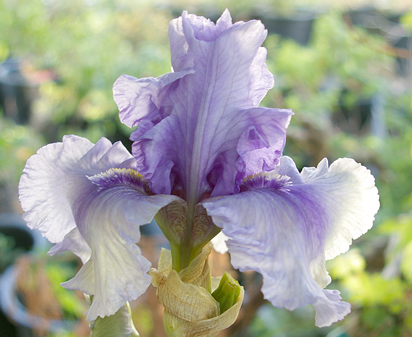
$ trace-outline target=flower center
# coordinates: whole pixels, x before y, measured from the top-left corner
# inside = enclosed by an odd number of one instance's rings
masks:
[[[200,253],[205,244],[220,232],[220,228],[216,227],[212,221],[211,217],[208,216],[205,208],[201,204],[196,204],[191,210],[185,201],[181,199],[171,203],[160,210],[155,217],[156,221],[169,241],[171,246],[173,270],[179,271],[188,266],[193,259]]]

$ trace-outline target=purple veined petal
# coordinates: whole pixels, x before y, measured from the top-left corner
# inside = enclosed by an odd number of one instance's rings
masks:
[[[369,170],[352,159],[346,158],[341,158],[332,163],[328,170],[328,163],[326,159],[322,160],[316,169],[306,169],[302,170],[302,177],[304,184],[316,186],[316,188],[328,197],[328,207],[336,210],[334,217],[334,221],[335,225],[330,227],[330,231],[327,232],[327,237],[325,245],[325,256],[327,260],[332,259],[338,255],[347,251],[353,240],[365,233],[372,227],[375,215],[380,207],[378,191],[375,185],[375,181]]]
[[[328,168],[327,161],[322,161],[317,169],[304,171],[300,180],[290,158],[282,158],[279,167],[273,172],[256,175],[245,180],[241,193],[230,196],[212,198],[202,203],[215,224],[222,228],[222,232],[230,238],[227,242],[234,267],[243,270],[254,270],[260,272],[264,279],[262,291],[267,299],[274,305],[292,310],[310,303],[316,310],[316,326],[327,326],[344,317],[350,310],[350,305],[340,300],[339,291],[322,289],[331,282],[325,267],[325,260],[347,250],[352,239],[367,231],[371,227],[375,215],[379,207],[378,195],[372,175],[366,168],[350,159],[342,159],[335,162]],[[279,175],[288,172],[291,176]],[[333,249],[334,244],[339,248]]]
[[[51,249],[50,255],[66,250],[72,251],[81,258],[84,265],[73,279],[63,284],[67,288],[80,290],[95,297],[89,309],[87,319],[91,320],[115,313],[126,301],[134,299],[144,292],[150,283],[150,278],[147,274],[151,264],[141,255],[140,249],[134,244],[140,240],[139,226],[150,222],[159,209],[176,199],[176,196],[147,196],[146,183],[135,169],[135,160],[120,142],[113,144],[103,137],[96,145],[81,137],[69,136],[63,138],[63,142],[45,146],[27,162],[19,187],[20,198],[29,227],[38,229],[52,242],[58,243]]]
[[[210,20],[206,18],[187,13],[187,11],[183,12],[182,16],[171,21],[169,25],[169,38],[172,64],[174,71],[182,71],[188,69],[192,69],[194,65],[193,55],[188,50],[188,46],[187,39],[184,32],[183,25],[183,17],[190,21],[196,38],[203,41],[212,41],[219,37],[224,31],[232,27],[232,20],[229,11],[225,10],[221,17],[218,21],[216,25]]]
[[[74,227],[70,232],[65,235],[64,239],[56,244],[49,250],[48,254],[52,256],[59,253],[66,251],[70,251],[80,258],[83,264],[84,264],[90,259],[91,255],[91,250],[89,246],[83,237],[80,233],[77,227]]]
[[[183,26],[183,17],[189,22],[193,31],[195,38],[200,41],[211,42],[217,39],[220,35],[234,26],[245,24],[242,22],[232,24],[232,19],[227,8],[216,23],[216,25],[208,19],[184,12],[182,17],[172,20],[169,25],[169,37],[172,61],[174,71],[182,71],[194,68],[194,55],[189,52],[189,47]],[[266,94],[269,89],[273,88],[274,82],[272,73],[267,69],[266,62],[266,56],[267,52],[265,48],[259,48],[249,70],[250,78],[249,76],[250,85],[249,89],[250,99],[252,102],[252,106],[257,106]]]
[[[233,24],[229,11],[226,9],[222,15],[215,24],[208,19],[184,12],[181,17],[172,20],[169,26],[169,36],[173,69],[180,71],[187,69],[194,69],[198,72],[204,72],[209,70],[207,62],[209,57],[208,53],[213,53],[220,52],[228,54],[224,56],[230,62],[233,55],[243,59],[247,68],[243,75],[247,78],[247,90],[242,98],[249,100],[250,107],[256,107],[266,94],[268,90],[274,86],[274,81],[273,76],[267,68],[266,63],[266,57],[267,53],[266,49],[260,46],[266,37],[267,33],[260,21],[253,20],[246,23],[242,21]],[[223,49],[219,41],[227,41],[233,38],[234,41],[228,45],[228,48],[235,47],[230,51]],[[213,48],[216,43],[221,50],[214,51]],[[255,32],[251,32],[249,27],[246,32],[245,27],[250,25]],[[190,60],[189,63],[175,61],[185,59]],[[206,47],[209,41],[211,44],[211,48]],[[249,48],[251,53],[245,53]],[[215,62],[214,66],[218,66],[218,62]],[[232,30],[237,32],[232,35]],[[252,56],[252,60],[248,58]],[[181,62],[184,66],[180,66]],[[200,48],[198,51],[196,47]]]
[[[243,127],[244,131],[240,137],[237,146],[237,152],[239,156],[236,163],[237,171],[237,183],[240,185],[244,178],[248,176],[263,172],[268,172],[274,170],[279,163],[286,140],[286,129],[293,113],[291,110],[281,109],[256,108],[249,110],[249,116],[246,117],[248,127]],[[218,195],[216,192],[214,195]]]
[[[289,180],[291,184],[295,185],[302,184],[303,180],[300,173],[297,168],[295,163],[290,157],[286,156],[282,156],[280,159],[280,163],[278,167],[273,171],[275,171],[280,175],[289,177]]]
[[[62,284],[66,288],[79,290],[90,295],[94,295],[92,304],[87,313],[87,320],[91,321],[97,318],[112,315],[128,301],[133,300],[145,292],[151,281],[150,276],[146,274],[150,268],[150,264],[141,254],[140,248],[134,244],[140,240],[140,232],[139,227],[151,221],[156,213],[164,206],[178,198],[170,195],[147,195],[147,184],[137,172],[131,169],[121,169],[113,168],[88,178],[90,183],[96,188],[89,193],[73,203],[73,212],[79,231],[91,249],[90,259],[86,262],[74,278]]]
[[[266,37],[267,32],[259,21],[252,21],[245,23],[241,21],[233,24],[229,11],[226,9],[218,20],[216,24],[205,18],[183,12],[182,16],[171,21],[169,25],[169,37],[172,63],[174,71],[184,71],[188,69],[196,69],[195,64],[195,60],[203,61],[204,55],[199,55],[190,48],[192,39],[198,42],[214,42],[224,34],[228,34],[230,30],[235,30],[244,25],[253,22],[263,28],[257,30],[256,39],[259,40],[263,37],[262,42]],[[253,60],[248,70],[249,74],[248,82],[249,86],[248,91],[248,97],[251,102],[251,106],[257,106],[266,94],[268,90],[274,86],[274,80],[273,76],[267,68],[266,63],[267,49],[260,47],[257,50]]]
[[[267,32],[259,21],[240,22],[232,26],[229,14],[226,10],[222,18],[216,25],[205,19],[183,13],[182,17],[177,20],[182,20],[182,33],[186,39],[189,53],[193,55],[195,73],[181,80],[173,95],[169,96],[175,117],[168,125],[182,131],[184,142],[178,148],[182,149],[172,161],[176,167],[176,171],[180,172],[185,196],[188,200],[198,201],[204,193],[209,192],[209,185],[206,180],[207,176],[215,165],[220,153],[227,152],[222,146],[228,147],[231,143],[233,148],[237,146],[237,139],[240,135],[240,130],[228,130],[228,126],[236,125],[237,114],[244,110],[254,107],[250,95],[251,84],[250,77],[251,66],[262,43],[266,37]],[[226,163],[230,154],[220,158],[221,163]],[[226,167],[233,167],[235,163],[231,160]],[[225,180],[218,185],[230,185]],[[233,193],[233,187],[225,193]],[[218,188],[219,194],[226,188]],[[226,176],[224,166],[222,176]]]
[[[180,18],[171,21],[169,33],[173,68],[177,73],[192,71],[173,82],[157,99],[155,91],[148,95],[130,86],[130,97],[135,95],[136,101],[128,99],[129,115],[138,120],[140,115],[145,115],[130,138],[134,141],[133,153],[137,160],[138,171],[149,181],[151,190],[156,193],[169,194],[175,188],[174,192],[195,203],[208,193],[214,195],[235,193],[245,175],[256,172],[272,170],[278,163],[285,142],[285,131],[290,119],[291,112],[284,110],[256,108],[260,101],[273,85],[273,77],[267,69],[265,62],[266,50],[260,46],[266,37],[267,33],[260,21],[240,22],[233,24],[229,12],[225,11],[216,24],[204,18],[184,13]],[[148,106],[156,106],[155,118]],[[139,114],[140,103],[144,111]],[[121,115],[126,110],[121,106]]]
[[[137,126],[141,121],[150,122],[154,125],[171,112],[167,107],[162,106],[163,98],[167,93],[171,85],[183,77],[193,72],[191,69],[185,71],[168,73],[158,78],[146,78],[138,79],[131,76],[125,75],[120,76],[113,85],[113,91],[114,99],[119,109],[119,115],[121,122],[130,127]]]
[[[196,172],[190,173],[190,165],[195,166],[191,157],[186,151],[191,148],[185,138],[180,136],[183,132],[180,120],[175,116],[169,116],[144,135],[141,139],[133,144],[134,154],[140,153],[136,157],[138,164],[143,162],[147,168],[140,171],[151,183],[151,189],[158,193],[166,194],[171,192],[173,181],[163,179],[170,175],[173,168],[177,172],[187,189],[194,185],[198,186],[200,196],[205,192],[210,192],[213,187],[212,196],[236,193],[244,177],[260,172],[274,169],[278,163],[286,140],[286,130],[293,112],[289,110],[262,108],[254,108],[235,112],[219,117],[219,122],[207,129],[208,139],[203,137],[203,152],[198,159],[202,163]]]
[[[76,226],[71,212],[71,189],[82,185],[87,189],[87,180],[86,175],[93,175],[106,170],[132,158],[130,154],[120,143],[113,145],[106,139],[102,138],[96,145],[84,138],[73,136],[65,136],[62,143],[53,143],[43,147],[27,161],[19,185],[19,198],[25,213],[23,217],[31,229],[38,229],[51,242],[56,243],[62,241],[65,235],[71,231]]]
[[[253,106],[257,106],[262,100],[266,95],[267,91],[274,87],[274,79],[272,73],[267,69],[266,62],[267,50],[264,48],[259,48],[250,68],[250,98]]]

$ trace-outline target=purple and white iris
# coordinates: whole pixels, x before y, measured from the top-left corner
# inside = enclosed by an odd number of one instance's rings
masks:
[[[77,289],[95,297],[87,315],[88,320],[113,314],[128,301],[139,297],[151,283],[147,273],[150,265],[136,245],[140,238],[139,226],[149,222],[161,210],[173,204],[181,205],[183,224],[181,239],[173,243],[183,250],[197,228],[193,225],[201,209],[206,210],[208,222],[201,246],[221,229],[230,252],[233,266],[241,270],[255,270],[263,275],[263,294],[274,305],[292,310],[310,303],[316,309],[316,326],[326,326],[343,318],[350,310],[350,304],[340,301],[339,291],[322,289],[331,281],[325,268],[325,261],[347,251],[352,241],[370,229],[379,206],[379,198],[373,177],[367,169],[350,159],[341,159],[329,165],[325,158],[316,168],[305,168],[300,174],[291,158],[281,156],[292,111],[257,106],[274,83],[272,74],[266,68],[266,50],[260,46],[268,34],[259,20],[232,24],[230,13],[226,10],[216,24],[202,17],[183,13],[182,17],[171,21],[169,33],[173,71],[158,78],[137,79],[123,74],[114,85],[114,98],[119,108],[121,121],[130,127],[138,126],[131,136],[133,142],[133,156],[119,143],[112,144],[104,138],[94,144],[81,137],[65,136],[62,143],[46,145],[27,161],[19,187],[20,198],[29,227],[39,229],[54,245],[51,254],[66,250],[73,251],[85,264],[73,279],[62,285],[69,289]],[[174,227],[176,223],[167,219],[170,212],[164,212],[167,226]]]

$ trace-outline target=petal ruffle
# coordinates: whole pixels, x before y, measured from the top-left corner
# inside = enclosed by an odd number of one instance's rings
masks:
[[[204,18],[184,13],[181,17],[171,22],[169,33],[173,67],[177,74],[184,72],[185,76],[181,77],[155,98],[151,88],[129,89],[135,92],[128,97],[151,97],[151,106],[155,105],[158,112],[154,113],[143,104],[146,117],[140,120],[142,114],[133,111],[127,125],[139,125],[130,138],[134,140],[133,153],[137,159],[139,172],[149,181],[151,189],[156,193],[170,194],[173,187],[180,190],[186,200],[199,201],[206,192],[214,195],[234,193],[245,175],[258,169],[244,162],[251,157],[257,160],[260,170],[271,170],[277,164],[285,143],[285,130],[289,122],[291,112],[287,110],[256,108],[260,101],[273,85],[273,77],[267,69],[265,64],[266,50],[260,46],[266,37],[267,32],[259,21],[240,22],[232,24],[229,12],[225,11],[216,24]],[[128,105],[137,111],[139,98],[134,101],[128,100]],[[121,115],[125,104],[120,104]],[[114,91],[119,91],[116,83]]]
[[[192,70],[178,72],[168,73],[158,78],[149,78],[137,79],[131,76],[123,75],[118,78],[114,84],[113,89],[114,99],[119,109],[119,115],[121,122],[130,127],[138,125],[143,119],[146,124],[150,123],[151,127],[157,123],[167,115],[170,114],[170,110],[162,106],[163,99],[172,84],[188,74],[192,73]]]
[[[146,183],[133,168],[135,161],[121,143],[111,144],[107,139],[102,139],[95,145],[82,138],[73,136],[64,138],[62,143],[52,144],[40,149],[38,153],[29,160],[20,183],[20,198],[26,213],[25,218],[29,226],[41,230],[47,238],[57,243],[49,253],[53,254],[65,250],[71,250],[80,257],[85,264],[73,279],[63,284],[66,288],[77,289],[94,296],[92,304],[88,311],[87,319],[91,320],[113,314],[129,300],[135,299],[144,292],[150,283],[150,278],[147,274],[151,264],[141,255],[140,249],[134,244],[140,240],[139,226],[149,222],[160,208],[178,198],[174,196],[147,196]]]
[[[51,242],[56,243],[62,241],[65,235],[71,231],[76,225],[72,214],[71,205],[75,196],[79,195],[78,190],[84,189],[85,195],[90,188],[95,189],[87,180],[86,175],[94,175],[113,167],[117,167],[122,163],[133,158],[121,143],[111,144],[109,140],[103,138],[95,144],[84,138],[75,136],[64,136],[63,142],[50,144],[43,147],[27,161],[19,185],[19,198],[25,213],[23,217],[31,229],[38,229]]]
[[[364,167],[350,159],[342,159],[335,162],[328,168],[327,161],[322,161],[317,169],[306,170],[299,176],[298,172],[290,159],[283,157],[277,170],[266,174],[259,174],[245,180],[241,193],[235,195],[209,199],[202,203],[216,225],[222,228],[222,232],[229,237],[227,244],[231,254],[232,264],[241,270],[254,270],[263,274],[264,282],[262,291],[267,299],[274,305],[292,310],[310,303],[316,310],[316,326],[326,326],[343,318],[350,310],[349,304],[340,301],[339,292],[323,289],[331,280],[325,268],[325,258],[329,258],[347,249],[352,239],[367,231],[371,226],[379,205],[377,190],[370,172]],[[334,244],[339,248],[333,249]]]
[[[307,168],[302,171],[302,179],[305,184],[316,186],[323,194],[328,196],[328,208],[336,210],[333,219],[334,226],[330,226],[325,243],[325,257],[327,260],[332,259],[338,255],[347,251],[353,240],[365,233],[371,228],[374,220],[374,216],[380,208],[378,191],[375,185],[374,179],[369,170],[357,163],[351,159],[346,158],[337,160],[328,168],[328,163],[326,159],[320,162],[317,169]]]
[[[84,264],[90,259],[91,255],[91,250],[89,246],[81,234],[77,227],[73,228],[68,234],[66,234],[64,238],[61,242],[57,243],[49,250],[48,255],[54,255],[66,251],[71,251],[80,258],[83,264]]]
[[[105,172],[88,178],[97,189],[75,206],[73,210],[77,225],[79,229],[92,251],[91,257],[74,278],[63,284],[66,288],[80,290],[88,294],[94,295],[93,302],[87,313],[87,320],[93,320],[98,316],[102,317],[114,314],[126,301],[135,299],[146,290],[151,280],[147,273],[150,268],[150,264],[141,254],[140,248],[134,244],[140,240],[139,226],[148,223],[161,208],[177,198],[173,196],[158,195],[148,196],[145,183],[135,170],[127,169],[111,169]]]

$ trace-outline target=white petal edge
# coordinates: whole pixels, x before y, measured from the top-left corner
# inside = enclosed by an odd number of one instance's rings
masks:
[[[77,195],[79,190],[83,189],[85,182],[87,187],[87,180],[86,175],[93,175],[119,165],[133,157],[119,142],[112,145],[109,140],[102,138],[95,144],[84,138],[71,135],[63,137],[63,142],[50,144],[43,147],[27,161],[19,185],[19,197],[24,213],[23,217],[30,229],[38,229],[51,243],[59,243],[76,225],[72,213],[71,206],[73,195]]]
[[[296,168],[290,158],[283,157],[277,172],[290,174],[292,185],[284,187],[283,191],[266,189],[254,190],[235,195],[210,199],[202,203],[216,225],[222,228],[222,232],[229,236],[228,245],[233,265],[241,270],[255,270],[263,274],[264,282],[262,293],[275,305],[291,310],[307,304],[312,304],[316,311],[316,326],[327,326],[340,319],[350,312],[350,304],[341,301],[338,291],[322,290],[331,280],[325,268],[325,256],[330,257],[330,242],[340,241],[338,251],[346,251],[353,237],[357,237],[371,227],[373,218],[379,207],[378,195],[373,178],[368,170],[350,159],[337,160],[328,170],[327,161],[323,160],[317,169],[305,169],[299,179]],[[361,231],[351,230],[351,222],[355,222],[355,229],[361,227]],[[329,248],[329,255],[324,251]]]
[[[353,240],[358,238],[372,227],[375,216],[380,207],[378,190],[375,185],[375,179],[368,169],[352,159],[346,158],[342,158],[333,162],[328,169],[328,164],[326,159],[322,160],[316,169],[302,171],[302,179],[305,184],[316,186],[317,189],[322,191],[327,198],[326,202],[328,208],[334,209],[334,214],[329,214],[333,222],[328,233],[325,244],[325,258],[329,260],[347,251]]]
[[[112,315],[127,302],[135,299],[145,292],[151,281],[151,277],[147,273],[152,265],[142,256],[140,248],[136,244],[140,239],[140,226],[149,223],[160,209],[178,198],[170,195],[146,195],[145,191],[140,183],[141,176],[129,169],[112,169],[105,172],[88,178],[96,186],[96,190],[84,199],[75,211],[74,215],[80,232],[91,249],[91,256],[74,278],[62,284],[65,288],[79,290],[94,297],[91,306],[87,312],[87,320],[94,321],[98,316],[103,317]]]

